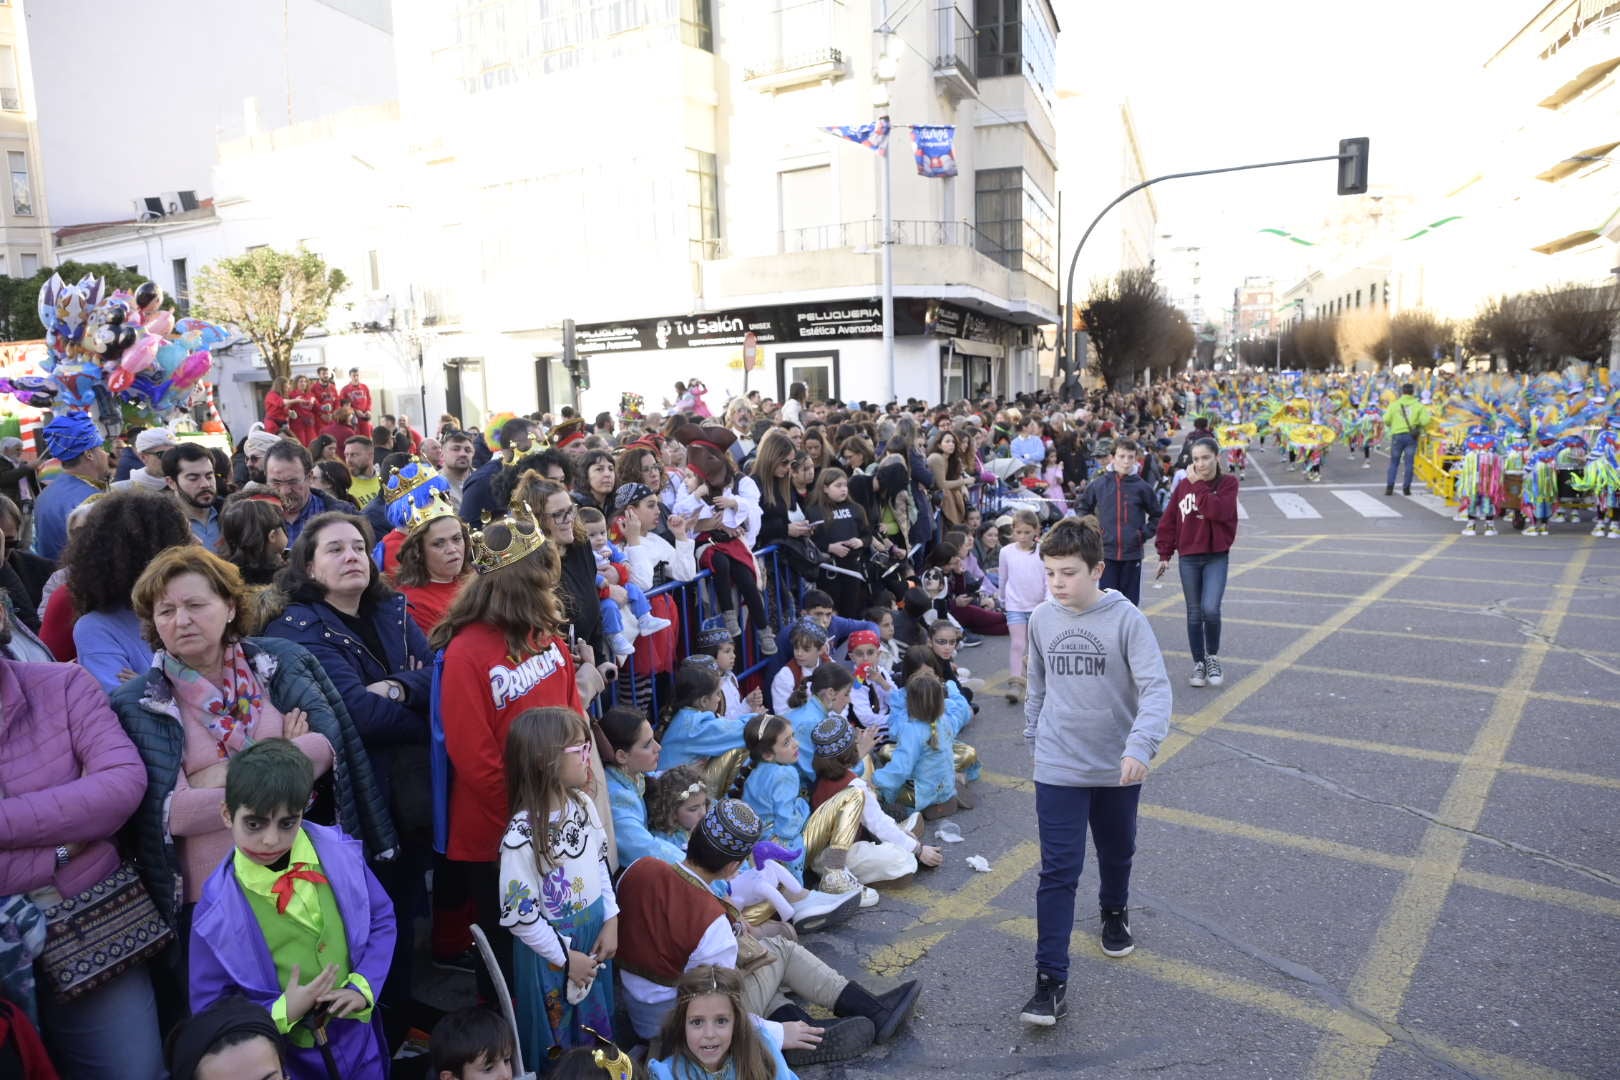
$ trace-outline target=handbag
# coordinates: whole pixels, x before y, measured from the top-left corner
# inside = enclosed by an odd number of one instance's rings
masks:
[[[785,556],[793,572],[801,578],[813,582],[819,575],[820,565],[833,560],[808,537],[781,537],[776,542],[778,548]]]
[[[72,1002],[161,953],[175,938],[174,931],[158,912],[132,862],[125,861],[111,875],[90,888],[45,910],[48,938],[38,963],[46,986],[61,1003]]]

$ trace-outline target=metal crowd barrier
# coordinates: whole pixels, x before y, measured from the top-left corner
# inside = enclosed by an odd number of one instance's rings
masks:
[[[674,667],[694,651],[697,632],[705,620],[720,616],[710,571],[702,570],[690,581],[672,581],[646,592],[649,600],[659,596],[669,596],[677,610],[678,649],[669,670],[639,671],[634,654],[620,667],[620,675],[590,706],[593,716],[621,703],[645,710],[655,719],[660,717],[671,690]],[[797,614],[805,585],[773,543],[752,553],[762,568],[766,587],[762,591],[769,619],[778,631]],[[745,624],[735,674],[744,695],[749,692],[749,681],[766,673],[774,659],[759,654],[752,627]],[[741,616],[747,607],[739,604]]]

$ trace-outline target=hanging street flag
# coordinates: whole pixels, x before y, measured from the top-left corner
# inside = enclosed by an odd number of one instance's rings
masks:
[[[1420,237],[1451,222],[1461,219],[1462,215],[1452,215],[1427,224],[1426,226],[1401,239],[1409,241]]]
[[[889,122],[887,117],[881,117],[873,123],[855,126],[822,126],[821,130],[876,151],[881,156],[886,156],[886,148],[889,132]]]
[[[1288,240],[1296,244],[1303,246],[1315,246],[1315,242],[1306,240],[1280,228],[1269,227],[1260,229],[1259,232],[1263,234],[1271,234]]]
[[[910,130],[914,148],[914,156],[919,175],[926,177],[952,177],[957,175],[957,165],[953,147],[954,125],[911,125]]]

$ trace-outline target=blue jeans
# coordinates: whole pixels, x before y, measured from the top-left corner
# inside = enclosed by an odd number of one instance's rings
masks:
[[[1097,850],[1100,907],[1127,907],[1129,880],[1134,851],[1140,783],[1124,787],[1070,787],[1036,783],[1036,803],[1041,859],[1037,899],[1037,930],[1036,963],[1038,971],[1060,980],[1067,980],[1070,942],[1075,916],[1075,899],[1083,865],[1088,824]]]
[[[43,1033],[56,1066],[64,1077],[165,1077],[157,1011],[147,966],[136,967],[70,1003],[58,1003],[43,986],[39,995]]]
[[[1403,489],[1408,489],[1412,486],[1415,464],[1416,449],[1418,442],[1417,437],[1408,431],[1392,436],[1390,460],[1386,477],[1386,487],[1391,489],[1395,486],[1397,475],[1402,458],[1405,457]]]
[[[1202,662],[1207,656],[1219,654],[1221,627],[1221,603],[1228,574],[1229,552],[1208,554],[1183,555],[1180,559],[1179,569],[1186,605],[1190,650],[1195,662]]]
[[[1134,605],[1140,607],[1141,571],[1143,560],[1139,558],[1132,560],[1105,560],[1105,567],[1099,582],[1099,588],[1106,589],[1111,588],[1117,590]]]

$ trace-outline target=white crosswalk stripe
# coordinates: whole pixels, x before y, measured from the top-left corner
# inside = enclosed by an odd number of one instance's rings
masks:
[[[1456,507],[1442,499],[1438,496],[1426,491],[1415,491],[1409,501],[1451,520],[1457,513]]]
[[[1370,518],[1387,518],[1404,516],[1396,507],[1367,491],[1356,489],[1334,489],[1331,493],[1363,517]]]
[[[1239,520],[1247,520],[1250,516],[1240,500],[1237,507],[1237,515]]]
[[[1292,492],[1268,492],[1271,500],[1287,519],[1319,519],[1323,516],[1304,497]]]

